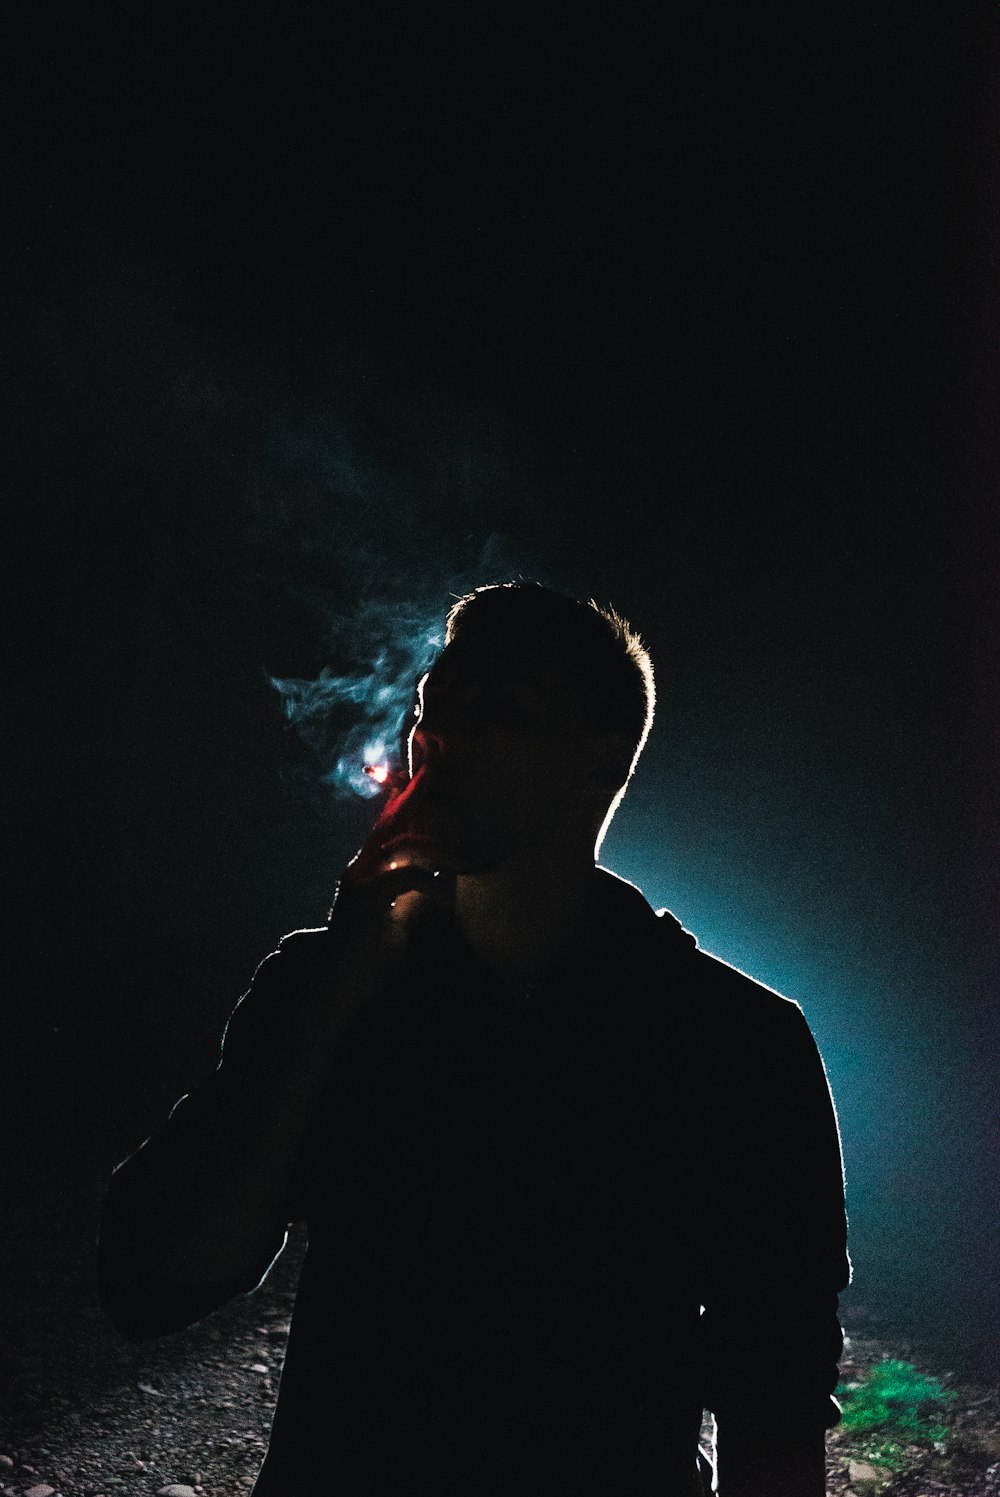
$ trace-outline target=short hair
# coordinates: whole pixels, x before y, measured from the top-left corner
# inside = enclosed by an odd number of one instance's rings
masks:
[[[447,614],[446,644],[461,638],[479,638],[529,651],[541,644],[553,647],[563,661],[562,680],[575,691],[595,731],[620,734],[631,744],[630,762],[624,778],[630,777],[649,734],[655,709],[655,688],[652,664],[646,647],[626,619],[612,608],[601,608],[592,598],[585,603],[538,584],[509,582],[480,586],[457,600]]]

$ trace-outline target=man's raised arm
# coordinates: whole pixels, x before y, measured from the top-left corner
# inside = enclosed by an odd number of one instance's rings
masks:
[[[294,934],[263,962],[227,1025],[220,1066],[201,1086],[178,1102],[165,1125],[115,1170],[104,1204],[99,1245],[100,1294],[107,1313],[120,1330],[134,1337],[157,1335],[188,1325],[237,1293],[253,1289],[284,1244],[287,1223],[300,1213],[293,1190],[295,1164],[338,1040],[360,995],[344,992],[330,959],[331,932],[322,929]]]
[[[337,1048],[359,1011],[391,981],[403,962],[411,923],[441,895],[442,882],[420,867],[386,868],[380,846],[393,822],[388,807],[341,881],[328,928],[293,933],[263,962],[226,1028],[221,1065],[202,1085],[178,1102],[165,1126],[116,1169],[105,1200],[99,1241],[99,1284],[102,1303],[114,1325],[135,1339],[187,1326],[239,1292],[254,1289],[284,1244],[287,1224],[302,1214],[295,1190],[296,1164]]]

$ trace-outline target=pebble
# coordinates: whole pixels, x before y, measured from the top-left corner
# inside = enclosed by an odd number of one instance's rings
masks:
[[[886,1474],[884,1469],[878,1469],[868,1463],[851,1460],[848,1467],[848,1477],[851,1482],[877,1481]]]
[[[196,1497],[195,1489],[188,1484],[172,1483],[158,1490],[157,1497]]]
[[[14,1465],[14,1460],[9,1454],[0,1454],[0,1467],[7,1469],[12,1469]]]
[[[56,1489],[46,1484],[42,1483],[33,1486],[25,1492],[24,1497],[57,1497]]]

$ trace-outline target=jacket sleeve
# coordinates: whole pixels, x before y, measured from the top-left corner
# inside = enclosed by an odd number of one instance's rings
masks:
[[[777,1418],[785,1430],[821,1431],[836,1425],[841,1414],[834,1396],[843,1341],[838,1315],[838,1294],[850,1282],[842,1159],[837,1118],[823,1063],[800,1007],[746,980],[747,996],[732,1027],[735,1041],[711,1069],[709,1195],[703,1261],[701,1332],[704,1403],[719,1421],[720,1446],[725,1428],[759,1431],[763,1441]]]
[[[115,1169],[102,1206],[98,1245],[98,1289],[102,1305],[115,1327],[134,1340],[175,1332],[197,1321],[239,1293],[250,1293],[261,1281],[286,1242],[287,1233],[276,1238],[267,1255],[242,1278],[203,1285],[181,1285],[166,1280],[154,1269],[152,1252],[157,1232],[157,1178],[179,1152],[196,1150],[199,1131],[215,1112],[249,1090],[268,1042],[269,1021],[275,1007],[293,1000],[301,963],[300,947],[283,945],[262,962],[227,1023],[219,1065],[198,1087],[178,1100],[165,1123]],[[297,1221],[304,1214],[299,1181],[292,1179],[286,1205],[286,1221]],[[256,1105],[266,1105],[266,1099],[256,1096]]]

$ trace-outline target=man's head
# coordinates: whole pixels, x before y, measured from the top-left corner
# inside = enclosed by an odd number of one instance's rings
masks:
[[[446,645],[480,646],[485,654],[496,650],[523,667],[536,665],[564,694],[570,714],[566,723],[567,734],[579,732],[594,740],[603,739],[610,754],[608,769],[617,792],[631,776],[652,724],[656,699],[651,660],[638,635],[616,611],[579,601],[539,585],[510,583],[481,587],[459,599],[448,613]]]
[[[505,584],[480,588],[457,601],[448,615],[445,649],[421,683],[416,722],[410,737],[410,773],[422,781],[414,789],[408,828],[430,857],[465,873],[485,870],[509,859],[598,848],[632,773],[653,719],[654,693],[651,663],[638,637],[620,616],[535,585]]]

